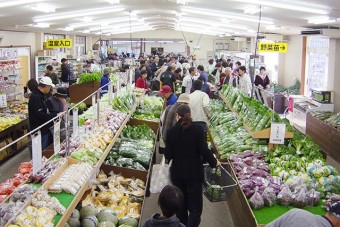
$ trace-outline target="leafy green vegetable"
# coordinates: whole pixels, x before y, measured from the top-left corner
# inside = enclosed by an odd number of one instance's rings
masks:
[[[100,82],[101,80],[101,78],[102,76],[100,72],[95,72],[87,74],[85,73],[81,74],[79,78],[79,84],[93,82],[97,82],[95,81]]]

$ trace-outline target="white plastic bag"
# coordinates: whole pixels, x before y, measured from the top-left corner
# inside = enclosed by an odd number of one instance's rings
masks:
[[[150,185],[150,192],[153,193],[160,193],[163,188],[167,185],[171,184],[170,177],[170,165],[165,163],[165,159],[164,155],[161,162],[162,163],[153,165],[152,172],[151,180]]]

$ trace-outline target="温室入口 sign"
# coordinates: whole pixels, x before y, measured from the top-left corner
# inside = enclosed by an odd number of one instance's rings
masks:
[[[72,39],[47,39],[46,42],[46,48],[71,48],[72,46]]]

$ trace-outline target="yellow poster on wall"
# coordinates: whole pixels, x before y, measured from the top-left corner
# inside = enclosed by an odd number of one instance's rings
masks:
[[[258,51],[260,52],[264,52],[281,53],[287,53],[288,51],[288,43],[279,42],[275,43],[264,42],[260,42],[259,44],[258,42]]]
[[[72,46],[72,39],[47,39],[46,42],[46,48],[71,48]]]

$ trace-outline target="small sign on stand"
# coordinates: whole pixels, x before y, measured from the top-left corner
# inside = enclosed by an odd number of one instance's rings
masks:
[[[79,122],[78,119],[78,109],[77,107],[73,109],[73,132],[72,136],[75,137],[78,135]]]
[[[0,94],[0,108],[8,107],[7,106],[7,95],[5,94]]]
[[[60,130],[61,122],[61,118],[59,118],[54,121],[53,139],[54,151],[55,154],[59,153],[61,149],[60,144]]]
[[[285,133],[286,129],[286,125],[282,123],[276,123],[272,122],[271,124],[270,139],[270,143],[273,144],[284,144]]]
[[[37,174],[42,168],[42,143],[41,132],[39,131],[33,135],[31,135],[32,145],[32,151],[33,169],[33,175]]]
[[[113,98],[113,84],[111,83],[109,83],[108,91],[109,95],[109,103],[111,103]]]

